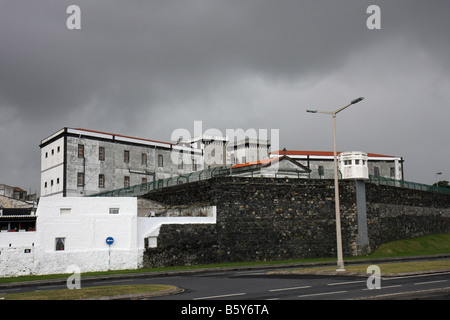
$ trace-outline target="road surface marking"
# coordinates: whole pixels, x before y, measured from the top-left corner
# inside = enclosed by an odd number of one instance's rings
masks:
[[[268,290],[271,292],[283,291],[292,290],[303,289],[307,288],[311,288],[311,286],[302,286],[298,287],[294,287],[286,288],[274,289]]]
[[[436,273],[423,274],[415,275],[404,276],[388,277],[382,277],[382,280],[386,280],[385,281],[389,280],[404,279],[408,278],[425,277],[433,276],[437,275],[450,274],[450,272],[438,272]]]
[[[424,282],[414,283],[414,285],[418,285],[427,284],[436,283],[445,282],[448,280],[435,280],[437,281],[432,281]]]
[[[302,295],[298,296],[299,298],[304,297],[314,296],[327,295],[338,294],[342,293],[346,293],[348,291],[336,291],[334,292],[327,292],[312,294]]]
[[[400,287],[403,285],[393,285],[391,286],[381,286],[379,289],[386,289],[391,288]],[[378,290],[378,289],[374,289],[365,288],[363,289],[361,290]]]
[[[221,295],[205,297],[193,298],[193,300],[197,300],[210,299],[221,298],[225,297],[238,296],[247,294],[245,293],[234,293],[236,294],[231,294]]]
[[[364,283],[367,281],[365,280],[363,281],[357,281],[345,282],[341,282],[326,284],[329,286],[342,285],[349,284],[360,283]]]

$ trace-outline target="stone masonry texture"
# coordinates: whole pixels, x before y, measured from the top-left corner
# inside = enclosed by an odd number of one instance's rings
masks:
[[[217,206],[217,224],[192,224],[188,225],[176,224],[162,225],[157,241],[157,248],[147,248],[144,257],[144,267],[205,264],[244,261],[262,261],[298,259],[336,256],[336,235],[334,189],[334,181],[326,179],[292,179],[236,177],[217,177],[211,179],[155,190],[143,197],[169,205],[185,205],[199,203]],[[366,184],[366,202],[369,247],[362,251],[357,242],[358,232],[358,222],[355,181],[342,179],[339,183],[343,248],[344,256],[352,256],[372,251],[381,244],[389,241],[429,234],[450,232],[450,196],[371,184]]]

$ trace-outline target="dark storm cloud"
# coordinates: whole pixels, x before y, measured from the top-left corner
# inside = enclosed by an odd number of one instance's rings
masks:
[[[380,143],[388,138],[357,140],[345,131],[366,116],[383,123],[389,138],[399,130],[392,128],[405,125],[405,110],[414,110],[408,124],[428,126],[432,132],[448,114],[443,106],[448,106],[449,98],[443,85],[448,84],[449,64],[448,57],[449,1],[403,1],[311,0],[305,1],[239,0],[63,1],[46,0],[32,1],[19,0],[0,2],[0,123],[2,131],[14,136],[17,143],[1,140],[1,147],[10,151],[8,157],[2,152],[0,161],[13,167],[15,158],[32,159],[22,165],[38,177],[39,141],[63,126],[77,126],[163,140],[169,140],[171,131],[178,127],[191,129],[194,120],[205,120],[205,126],[224,128],[245,127],[280,128],[284,145],[293,148],[327,148],[328,131],[317,132],[317,128],[328,125],[328,119],[307,118],[303,111],[312,104],[329,108],[361,95],[366,95],[365,105],[348,113],[342,120],[341,135],[351,148],[353,143],[371,152],[409,154],[413,147],[401,150],[396,143]],[[66,9],[71,3],[81,7],[81,30],[67,30],[66,25]],[[371,3],[381,7],[381,30],[368,30],[366,9]],[[10,175],[8,170],[2,169],[0,178],[13,180],[19,185],[28,178]],[[437,115],[429,116],[423,109],[428,100],[439,106]],[[378,126],[373,128],[378,136],[383,135]],[[410,126],[401,129],[411,135]],[[430,116],[428,123],[422,120]]]
[[[17,108],[32,117],[55,115],[82,106],[98,96],[112,96],[120,99],[124,94],[128,102],[133,105],[133,97],[142,103],[156,94],[152,89],[156,82],[174,86],[174,90],[198,91],[212,78],[220,80],[235,77],[236,73],[253,72],[269,76],[288,78],[323,72],[337,66],[344,59],[348,46],[357,46],[361,41],[359,36],[350,36],[351,30],[364,30],[357,25],[364,19],[341,19],[356,13],[355,6],[344,6],[332,1],[286,1],[282,2],[264,1],[131,1],[124,2],[110,1],[78,1],[82,14],[82,31],[70,31],[65,28],[65,8],[68,3],[51,1],[21,1],[21,6],[7,3],[1,18],[2,56],[1,98],[3,102]]]

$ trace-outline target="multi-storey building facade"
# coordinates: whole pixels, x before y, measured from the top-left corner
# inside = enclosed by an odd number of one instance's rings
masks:
[[[287,156],[309,170],[308,178],[332,178],[334,173],[333,166],[333,152],[279,150],[270,153],[270,140],[248,139],[237,141],[228,141],[227,137],[205,135],[188,140],[179,140],[176,144],[103,132],[83,129],[64,128],[41,141],[41,196],[86,196],[169,178],[216,167],[231,167],[238,164],[253,163],[274,157]],[[403,159],[399,157],[367,153],[368,174],[372,175],[400,180],[403,180]]]
[[[310,177],[313,178],[332,178],[334,174],[334,153],[329,151],[309,151],[287,150],[279,150],[271,153],[271,157],[277,157],[280,155],[286,155],[293,159],[294,159],[311,170]],[[404,161],[402,157],[381,154],[367,153],[367,159],[368,175],[376,176],[398,180],[404,180],[403,165]]]
[[[201,150],[170,143],[84,129],[64,128],[41,141],[41,196],[86,196],[109,190],[118,189],[130,186],[154,181],[194,171],[201,170],[203,166]]]
[[[227,149],[230,156],[229,163],[232,165],[251,163],[261,161],[269,158],[269,153],[271,144],[269,140],[255,139],[248,138],[237,141],[233,141],[229,143]]]

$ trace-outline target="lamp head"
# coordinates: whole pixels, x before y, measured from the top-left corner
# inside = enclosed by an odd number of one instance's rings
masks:
[[[355,104],[363,100],[365,98],[362,97],[360,97],[356,99],[352,101],[351,100],[351,104]]]

